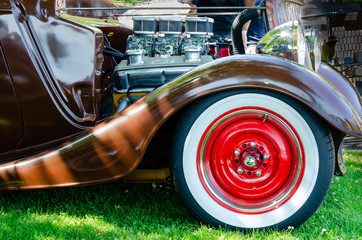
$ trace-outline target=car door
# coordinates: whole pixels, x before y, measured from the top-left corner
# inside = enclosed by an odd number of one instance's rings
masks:
[[[11,150],[16,147],[21,139],[22,134],[23,130],[23,125],[22,116],[15,89],[13,85],[12,79],[9,73],[6,62],[1,45],[0,46],[0,138],[0,154]]]

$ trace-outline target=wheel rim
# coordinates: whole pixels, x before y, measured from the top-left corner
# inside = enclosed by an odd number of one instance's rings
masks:
[[[304,168],[303,146],[291,124],[274,112],[261,108],[241,108],[229,111],[214,120],[208,127],[201,138],[198,149],[197,170],[203,186],[210,196],[219,204],[231,211],[252,214],[258,214],[270,211],[279,207],[292,197],[303,178]]]

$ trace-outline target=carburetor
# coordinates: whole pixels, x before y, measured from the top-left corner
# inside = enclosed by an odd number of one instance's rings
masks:
[[[195,53],[198,55],[206,55],[209,51],[209,47],[206,40],[213,35],[212,30],[213,22],[213,18],[201,17],[133,17],[134,25],[134,31],[135,35],[129,36],[126,49],[129,56],[133,56],[135,54],[135,50],[144,50],[142,51],[136,51],[148,57],[154,57],[159,56],[163,57],[187,55],[191,55],[192,58],[196,56]]]

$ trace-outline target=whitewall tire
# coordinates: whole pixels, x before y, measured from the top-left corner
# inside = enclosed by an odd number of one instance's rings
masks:
[[[323,200],[329,188],[333,172],[334,152],[330,133],[324,122],[313,115],[301,104],[283,95],[259,90],[252,91],[237,91],[225,92],[208,97],[193,104],[185,112],[179,126],[174,143],[172,166],[175,185],[182,199],[194,215],[201,220],[211,225],[242,229],[286,228],[290,226],[297,227],[309,218],[317,209]]]

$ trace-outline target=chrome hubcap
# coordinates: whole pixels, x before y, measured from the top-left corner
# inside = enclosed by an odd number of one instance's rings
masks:
[[[256,160],[254,156],[247,156],[245,160],[245,164],[250,167],[252,167],[256,164]]]

